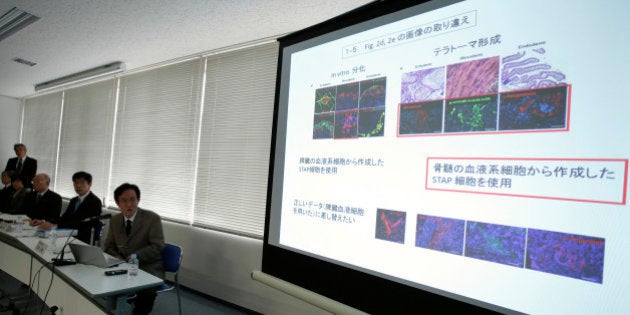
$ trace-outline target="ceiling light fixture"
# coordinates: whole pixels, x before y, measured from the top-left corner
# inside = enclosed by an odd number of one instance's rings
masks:
[[[21,10],[14,6],[11,10],[4,14],[0,18],[0,41],[3,40],[13,34],[36,21],[40,18],[27,12]]]
[[[125,68],[123,62],[115,62],[66,76],[41,83],[35,85],[35,91],[39,91],[72,84],[93,79],[104,76],[118,73],[124,71]]]

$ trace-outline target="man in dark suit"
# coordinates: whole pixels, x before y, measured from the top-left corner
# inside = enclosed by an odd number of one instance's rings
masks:
[[[96,195],[91,192],[92,176],[86,172],[80,171],[73,174],[72,178],[74,189],[78,196],[71,199],[67,208],[57,223],[33,221],[33,224],[38,226],[39,229],[49,229],[52,227],[76,229],[78,231],[77,238],[85,243],[92,244],[100,238],[100,222],[97,218],[102,213],[102,202]],[[93,235],[93,228],[95,234]]]
[[[11,178],[13,171],[3,171],[1,179],[2,183],[0,191],[0,212],[5,212],[9,205],[12,197],[15,192],[15,190],[12,185]]]
[[[140,189],[135,185],[125,183],[115,189],[114,196],[121,213],[112,216],[104,246],[107,253],[111,255],[128,261],[133,253],[137,254],[140,268],[160,278],[164,278],[164,270],[161,252],[164,247],[164,238],[160,216],[152,211],[140,209],[138,205],[140,198]],[[156,288],[150,288],[137,292],[133,314],[149,314],[153,307],[154,301],[157,295]]]
[[[57,223],[60,217],[62,199],[60,195],[49,189],[50,181],[50,177],[44,173],[36,174],[33,180],[33,191],[29,193],[25,198],[21,212],[26,214],[31,220],[31,225],[36,225],[45,222]]]
[[[19,176],[26,179],[25,184],[27,188],[32,188],[31,183],[37,171],[37,160],[33,158],[27,156],[27,149],[25,145],[21,143],[14,144],[14,149],[16,156],[15,158],[10,158],[7,162],[5,167],[5,171],[13,171]]]

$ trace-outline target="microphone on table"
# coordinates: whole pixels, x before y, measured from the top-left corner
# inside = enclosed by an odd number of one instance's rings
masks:
[[[70,239],[73,233],[76,229],[75,227],[69,234],[60,252],[58,257],[52,259],[54,266],[60,266],[71,265],[76,264],[76,261],[68,259],[64,259],[65,249],[68,244],[72,242]],[[106,215],[101,215],[89,217],[82,220],[81,219],[81,223],[87,223],[96,220],[106,219],[111,218],[112,214],[104,214]]]
[[[95,220],[100,220],[107,219],[111,218],[112,215],[108,213],[108,214],[94,216],[86,218],[82,220],[81,219],[81,223],[86,223]]]
[[[69,234],[60,252],[57,257],[52,259],[53,265],[56,266],[63,266],[76,264],[76,261],[68,259],[64,259],[65,247],[75,239],[71,240],[70,239],[76,229],[72,229]]]
[[[93,216],[85,219],[80,222],[85,223],[91,223],[89,244],[92,245],[96,245],[94,244],[95,238],[95,233],[101,229],[102,227],[97,226],[96,222],[100,222],[100,220],[109,219],[113,215],[109,214],[103,214],[105,215]],[[100,241],[100,236],[99,239]]]

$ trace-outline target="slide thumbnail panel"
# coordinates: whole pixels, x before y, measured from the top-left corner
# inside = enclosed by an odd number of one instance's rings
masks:
[[[334,112],[325,112],[327,113],[315,114],[314,118],[313,139],[329,139],[333,137],[334,133],[335,124],[334,119],[335,119]]]
[[[445,119],[445,132],[473,132],[496,131],[497,113],[497,98],[495,94],[488,96],[450,100],[446,100]]]
[[[605,239],[587,236],[532,229],[528,230],[528,238],[526,268],[558,275],[599,283],[603,282],[604,255]]]
[[[419,214],[417,218],[416,236],[415,245],[417,247],[425,248],[453,254],[462,255],[463,250],[464,236],[465,221],[460,219],[455,219]]]
[[[500,99],[500,106],[499,129],[504,130],[543,129],[557,129],[566,127],[567,105],[567,86],[561,86],[559,87],[546,88],[506,93],[502,93]]]
[[[438,68],[433,68],[415,71],[402,74],[401,91],[401,103],[413,103],[425,101],[443,99],[445,92],[445,67],[436,67]]]
[[[403,104],[399,104],[399,134],[402,135],[421,134],[440,133],[442,132],[443,103],[442,99],[437,101],[421,102],[417,103]]]
[[[465,252],[465,256],[518,267],[523,267],[524,262],[525,244],[526,229],[524,228],[470,221],[467,223]]]
[[[501,91],[510,91],[530,89],[534,89],[553,86],[566,85],[566,74],[561,70],[556,68],[551,61],[548,53],[546,49],[542,47],[520,51],[508,56],[502,57],[501,74]]]
[[[313,139],[350,139],[370,137],[380,137],[384,136],[385,120],[386,77],[371,79],[330,87],[320,88],[315,91],[313,130]]]
[[[378,239],[404,244],[405,238],[406,212],[382,209],[377,209],[376,226],[376,230],[375,237]]]
[[[447,66],[446,91],[446,99],[461,98],[498,93],[499,69],[499,56],[464,62]]]

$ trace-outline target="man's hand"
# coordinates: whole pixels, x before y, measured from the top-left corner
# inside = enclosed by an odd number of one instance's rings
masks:
[[[37,225],[38,230],[39,229],[49,229],[53,227],[55,227],[55,225],[49,222],[44,221]]]

